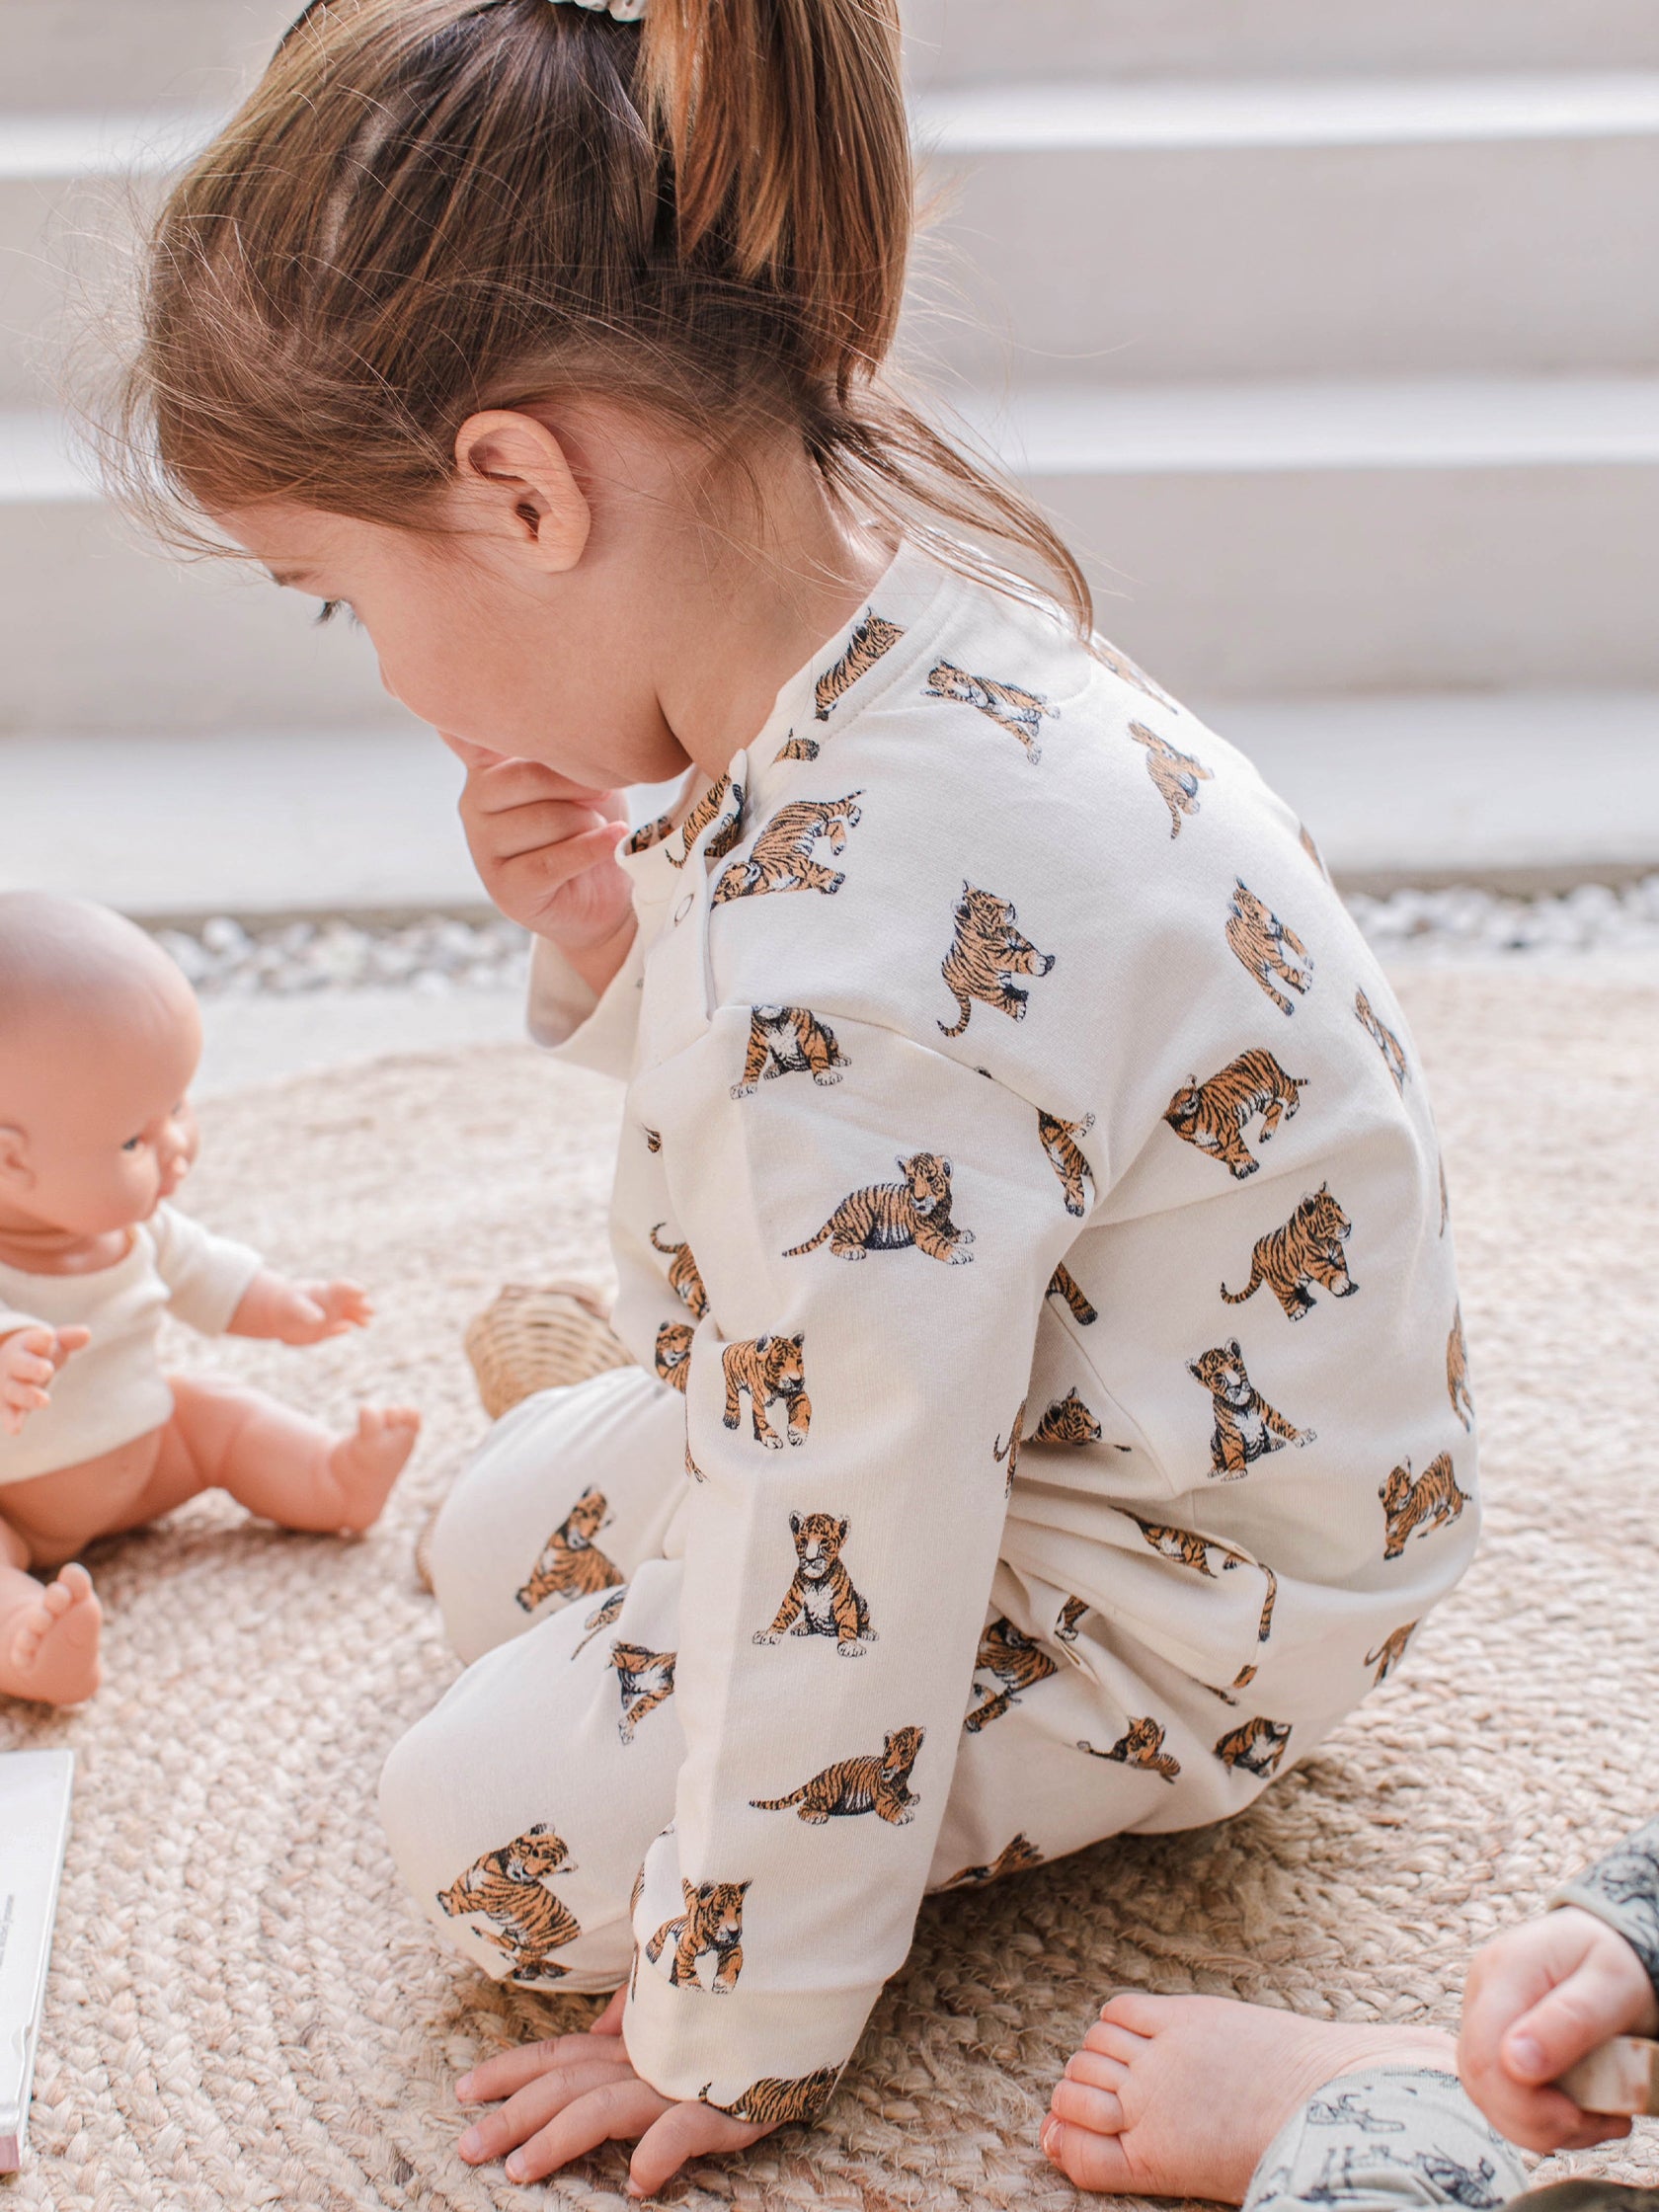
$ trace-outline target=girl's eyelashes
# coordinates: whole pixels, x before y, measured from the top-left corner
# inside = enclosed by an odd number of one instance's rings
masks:
[[[338,612],[344,611],[352,627],[360,627],[358,619],[354,609],[344,599],[328,599],[323,601],[315,620],[319,626],[329,624]]]

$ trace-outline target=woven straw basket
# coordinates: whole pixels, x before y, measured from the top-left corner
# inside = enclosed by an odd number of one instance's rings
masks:
[[[606,1305],[593,1288],[575,1282],[538,1287],[509,1284],[469,1324],[463,1341],[486,1414],[494,1421],[536,1391],[582,1382],[613,1369],[633,1364],[633,1357],[609,1326]],[[430,1518],[416,1544],[416,1567],[423,1586],[431,1590],[430,1545],[439,1507]]]

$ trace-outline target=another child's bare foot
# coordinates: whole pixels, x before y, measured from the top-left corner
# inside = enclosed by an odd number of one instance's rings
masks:
[[[329,1467],[342,1495],[343,1509],[339,1526],[356,1532],[368,1529],[378,1517],[388,1495],[414,1448],[421,1425],[420,1414],[409,1407],[362,1407],[356,1434],[339,1442],[329,1455]]]
[[[1078,2188],[1124,2195],[1193,2197],[1240,2205],[1259,2161],[1283,2126],[1319,2090],[1338,2076],[1377,2064],[1416,2065],[1457,2073],[1454,2038],[1429,2027],[1333,2024],[1280,2010],[1198,1996],[1166,1997],[1122,1992],[1106,2004],[1054,2093],[1042,2140],[1044,2151]]]
[[[101,1685],[102,1671],[99,1653],[102,1612],[86,1568],[73,1563],[62,1567],[55,1581],[41,1590],[39,1601],[10,1609],[0,1623],[0,1693],[54,1705],[73,1705],[91,1697]]]

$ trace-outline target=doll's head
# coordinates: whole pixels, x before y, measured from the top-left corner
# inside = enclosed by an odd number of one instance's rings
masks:
[[[24,892],[0,894],[0,1230],[97,1236],[143,1222],[179,1186],[196,1155],[198,1138],[187,1095],[201,1054],[201,1025],[193,990],[178,968],[135,924],[92,903]]]

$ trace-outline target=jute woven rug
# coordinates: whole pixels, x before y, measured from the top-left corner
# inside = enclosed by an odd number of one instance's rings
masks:
[[[410,1565],[413,1534],[480,1427],[459,1333],[500,1279],[604,1271],[603,1221],[614,1091],[513,1048],[384,1063],[221,1101],[208,1110],[193,1208],[295,1271],[352,1270],[374,1287],[382,1315],[364,1338],[305,1353],[234,1343],[189,1353],[341,1417],[370,1390],[420,1401],[428,1431],[383,1526],[356,1544],[284,1536],[212,1502],[93,1558],[110,1617],[108,1688],[77,1717],[0,1706],[0,1744],[75,1746],[80,1781],[38,2079],[33,2160],[8,2201],[58,2212],[509,2206],[526,2193],[456,2159],[455,2074],[504,2042],[587,2022],[592,2003],[501,1992],[448,1960],[397,1891],[371,1804],[382,1752],[450,1681],[454,1666]],[[1050,2083],[1111,1984],[1232,1993],[1336,2018],[1454,2020],[1471,1946],[1538,1904],[1557,1877],[1652,1811],[1659,1794],[1659,1436],[1653,1420],[1654,1344],[1659,1340],[1659,984],[1554,978],[1523,969],[1406,976],[1399,990],[1429,1068],[1446,1146],[1485,1461],[1486,1545],[1463,1589],[1419,1634],[1404,1668],[1328,1743],[1231,1827],[1101,1847],[987,1892],[933,1900],[827,2118],[681,2182],[684,2204],[1053,2212],[1081,2203],[1034,2148]],[[623,2160],[612,2150],[558,2180],[542,2200],[586,2208],[621,2202]],[[1642,2141],[1583,2166],[1651,2179],[1659,2160]]]

